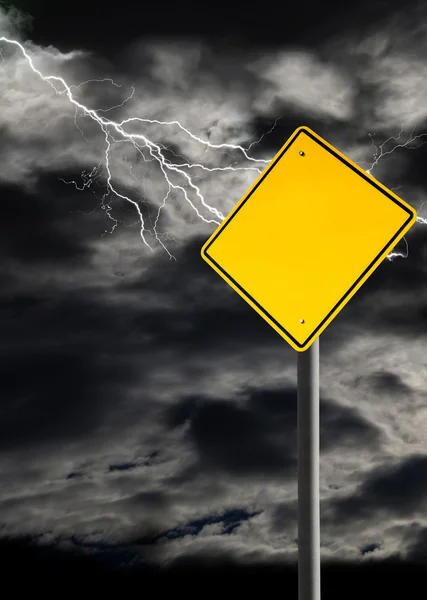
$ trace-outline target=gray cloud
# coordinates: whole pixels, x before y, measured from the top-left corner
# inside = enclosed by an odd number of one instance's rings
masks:
[[[423,509],[427,500],[427,484],[425,474],[427,467],[427,458],[423,455],[415,455],[404,459],[396,465],[382,465],[370,472],[355,494],[337,501],[333,503],[335,519],[348,521],[359,518],[368,518],[378,513],[385,512],[400,518],[405,517],[411,517],[415,513]]]
[[[375,372],[367,376],[366,378],[375,391],[390,393],[392,396],[411,393],[410,387],[406,385],[398,375],[391,372],[383,371],[381,372]]]

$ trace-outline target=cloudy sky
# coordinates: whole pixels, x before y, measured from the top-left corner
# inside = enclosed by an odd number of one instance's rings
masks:
[[[76,3],[56,15],[49,2],[15,3],[23,12],[0,8],[0,196],[0,274],[1,385],[0,424],[0,523],[2,536],[10,540],[24,536],[66,550],[76,548],[125,550],[136,560],[170,564],[185,558],[228,558],[243,564],[278,564],[296,561],[296,353],[202,261],[199,249],[296,127],[306,124],[413,205],[420,219],[396,250],[407,258],[387,259],[321,337],[321,481],[322,557],[355,563],[396,557],[408,562],[427,559],[427,391],[426,325],[427,218],[425,168],[427,133],[427,12],[413,3],[402,13],[379,2],[350,12],[330,5],[329,14],[306,3],[292,21],[282,24],[264,8],[263,17],[233,6],[224,24],[220,3],[206,19],[192,7],[147,7],[135,16],[126,1],[101,21],[100,6],[81,7]]]

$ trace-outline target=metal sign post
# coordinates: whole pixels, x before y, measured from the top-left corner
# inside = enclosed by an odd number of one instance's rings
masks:
[[[298,354],[298,514],[299,600],[320,600],[319,427],[319,337],[337,315],[416,222],[416,212],[412,207],[308,127],[298,127],[242,198],[204,244],[201,253],[203,258]]]
[[[320,600],[320,511],[319,488],[319,344],[319,337],[306,351],[298,353],[297,359],[298,447],[298,600]]]

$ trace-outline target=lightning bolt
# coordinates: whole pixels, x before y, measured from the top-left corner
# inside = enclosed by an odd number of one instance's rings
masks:
[[[415,128],[413,128],[407,140],[403,143],[400,142],[405,128],[403,124],[399,133],[397,136],[391,136],[388,138],[378,146],[374,143],[374,134],[368,133],[371,140],[371,144],[374,150],[374,159],[371,165],[367,171],[370,175],[373,169],[379,164],[380,160],[384,160],[386,156],[390,157],[398,148],[403,148],[415,150],[427,142],[422,142],[414,146],[413,143],[427,136],[427,133],[423,133],[415,136]],[[386,151],[385,148],[392,140],[396,142],[391,149]]]
[[[82,176],[83,184],[79,186],[76,181],[63,182],[73,184],[77,189],[82,190],[91,187],[93,183],[104,171],[107,190],[102,199],[102,207],[113,224],[110,233],[112,233],[118,224],[118,220],[113,217],[111,203],[107,201],[110,195],[129,203],[133,206],[137,213],[140,225],[140,235],[145,245],[152,251],[154,250],[147,240],[148,231],[139,202],[120,192],[115,185],[111,170],[111,151],[113,146],[119,143],[130,143],[145,162],[154,161],[161,170],[168,189],[157,211],[152,231],[157,241],[167,253],[170,258],[174,258],[163,242],[157,228],[161,212],[173,190],[180,192],[185,200],[200,219],[206,223],[219,224],[225,217],[220,211],[206,202],[199,188],[186,169],[198,169],[209,172],[220,171],[250,171],[261,172],[260,165],[271,161],[252,157],[248,153],[248,149],[236,144],[226,143],[215,144],[193,133],[177,120],[167,121],[137,117],[132,117],[119,121],[110,120],[103,115],[114,108],[119,108],[132,98],[135,91],[133,85],[131,94],[120,104],[108,109],[92,109],[78,101],[73,94],[73,90],[94,81],[103,82],[107,81],[120,88],[112,79],[89,80],[76,85],[69,85],[62,77],[44,74],[36,67],[32,58],[23,45],[17,40],[1,36],[0,41],[16,47],[25,58],[31,70],[43,81],[50,85],[56,94],[66,96],[75,109],[75,123],[82,135],[84,135],[77,122],[79,111],[98,125],[103,134],[105,143],[104,163],[96,167],[90,172],[83,172]],[[126,126],[137,124],[153,124],[165,127],[176,127],[192,140],[208,149],[238,152],[253,166],[239,166],[235,163],[226,167],[209,167],[200,163],[173,162],[167,158],[164,146],[150,139],[144,134],[128,132]],[[213,216],[206,218],[200,211],[200,206]],[[178,175],[179,183],[172,181],[172,174]],[[147,159],[144,151],[148,151],[150,159]],[[0,58],[4,60],[0,48]]]
[[[402,148],[414,150],[425,144],[427,141],[419,141],[426,137],[427,137],[427,133],[422,133],[415,136],[415,126],[412,130],[406,141],[402,142],[402,137],[405,128],[403,124],[402,124],[400,132],[397,136],[391,136],[377,146],[374,142],[374,134],[368,133],[371,140],[371,144],[374,150],[373,161],[367,170],[370,175],[372,170],[378,165],[380,161],[389,160],[395,151]],[[407,258],[409,255],[409,247],[405,236],[402,241],[405,243],[405,252],[394,250],[386,257],[391,261],[397,258]],[[417,215],[416,222],[423,224],[427,224],[427,219]],[[390,142],[394,142],[391,148],[387,150],[386,149]],[[400,188],[393,188],[393,191],[395,191]],[[423,202],[419,210],[420,210],[424,204]],[[418,141],[420,143],[413,144]]]
[[[121,121],[115,121],[107,118],[105,114],[124,105],[134,97],[135,88],[131,85],[131,93],[120,103],[107,109],[93,109],[78,101],[73,93],[84,85],[107,82],[118,88],[122,87],[109,78],[87,80],[75,85],[68,84],[63,78],[55,75],[45,75],[36,67],[32,58],[23,44],[16,40],[1,35],[0,41],[15,47],[26,60],[29,67],[40,79],[48,84],[57,95],[65,95],[75,110],[74,122],[84,139],[86,139],[78,123],[79,114],[89,117],[100,129],[104,138],[104,161],[89,171],[82,171],[82,184],[61,179],[65,184],[71,184],[81,191],[92,188],[94,183],[103,176],[107,190],[102,196],[101,207],[112,223],[109,233],[113,233],[119,222],[112,214],[111,196],[133,205],[140,225],[140,236],[145,245],[152,251],[154,250],[147,240],[147,235],[152,234],[171,259],[175,259],[162,240],[162,236],[171,239],[157,230],[161,213],[173,191],[180,193],[200,220],[206,223],[219,225],[225,217],[220,211],[207,203],[199,187],[188,171],[197,170],[208,172],[223,171],[247,171],[262,172],[261,165],[270,163],[271,159],[265,160],[252,157],[248,151],[272,131],[281,117],[277,118],[270,131],[265,133],[247,148],[240,145],[228,143],[215,144],[193,133],[177,120],[167,121],[138,117],[130,117]],[[167,185],[167,191],[159,205],[151,230],[147,228],[145,219],[139,202],[120,192],[114,183],[111,167],[111,149],[119,143],[130,143],[145,163],[152,162],[158,165]],[[211,167],[195,162],[189,162],[184,158],[177,155],[161,143],[157,143],[144,134],[127,131],[127,127],[138,124],[157,125],[164,127],[177,128],[186,136],[207,149],[239,153],[251,166],[238,166],[238,161],[224,167]],[[403,124],[400,133],[396,136],[391,136],[378,146],[374,144],[373,134],[369,134],[374,152],[373,160],[366,172],[370,174],[380,161],[387,160],[399,148],[415,149],[426,142],[414,143],[426,137],[427,133],[415,135],[413,130],[405,142],[400,141],[404,130]],[[405,237],[406,253],[394,251],[387,256],[389,260],[399,257],[406,258],[408,254],[408,245]],[[427,219],[417,216],[417,223],[427,224]],[[166,152],[178,159],[182,160],[174,162],[166,156]],[[213,216],[207,218],[202,214],[201,209]],[[386,146],[393,141],[395,145],[386,151]],[[180,182],[172,181],[172,175],[177,175]],[[0,60],[5,61],[0,47]],[[130,173],[136,179],[130,166]]]

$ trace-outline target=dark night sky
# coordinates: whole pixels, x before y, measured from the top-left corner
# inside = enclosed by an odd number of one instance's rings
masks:
[[[427,11],[418,3],[365,2],[350,9],[344,3],[246,4],[118,3],[15,2],[14,6],[32,16],[32,23],[0,7],[0,35],[23,43],[39,72],[65,78],[76,100],[114,122],[136,117],[158,123],[129,122],[124,129],[155,142],[170,162],[198,165],[170,175],[169,185],[147,147],[135,147],[111,128],[108,133],[33,72],[18,48],[3,40],[0,70],[1,194],[0,259],[0,553],[7,568],[45,573],[53,563],[61,569],[108,578],[115,567],[170,565],[184,575],[189,564],[226,564],[247,582],[252,573],[288,565],[285,580],[295,586],[296,534],[296,364],[294,352],[200,259],[200,248],[215,227],[214,215],[195,192],[197,185],[206,205],[227,214],[255,179],[254,165],[235,149],[211,150],[202,142],[246,146],[267,135],[250,149],[253,157],[268,161],[298,125],[308,125],[412,204],[422,219],[426,190]],[[408,256],[385,262],[321,337],[321,436],[322,560],[334,570],[325,573],[325,599],[335,597],[331,580],[351,577],[359,597],[368,578],[396,587],[415,563],[427,563],[427,407],[426,310],[427,230],[419,221],[407,236]],[[108,143],[113,192],[109,196],[105,155]],[[158,240],[153,233],[156,216],[167,195],[158,223]],[[187,130],[158,122],[177,120]],[[142,239],[138,210],[147,228]],[[404,242],[396,250],[407,255]]]
[[[54,0],[17,0],[13,5],[33,16],[32,40],[42,43],[52,44],[61,49],[75,49],[76,44],[86,49],[102,49],[103,53],[114,54],[118,49],[134,40],[149,39],[199,39],[220,40],[228,45],[247,43],[252,47],[257,45],[281,47],[285,44],[311,44],[325,39],[328,35],[340,33],[348,24],[353,29],[364,29],[368,25],[380,23],[402,5],[398,0],[380,0],[351,4],[331,0],[326,3],[308,0],[278,5],[273,3],[261,7],[243,2],[226,2],[222,0],[207,6],[194,0],[190,2],[136,2],[128,0],[106,4],[100,0],[77,0],[70,4],[59,3]]]

